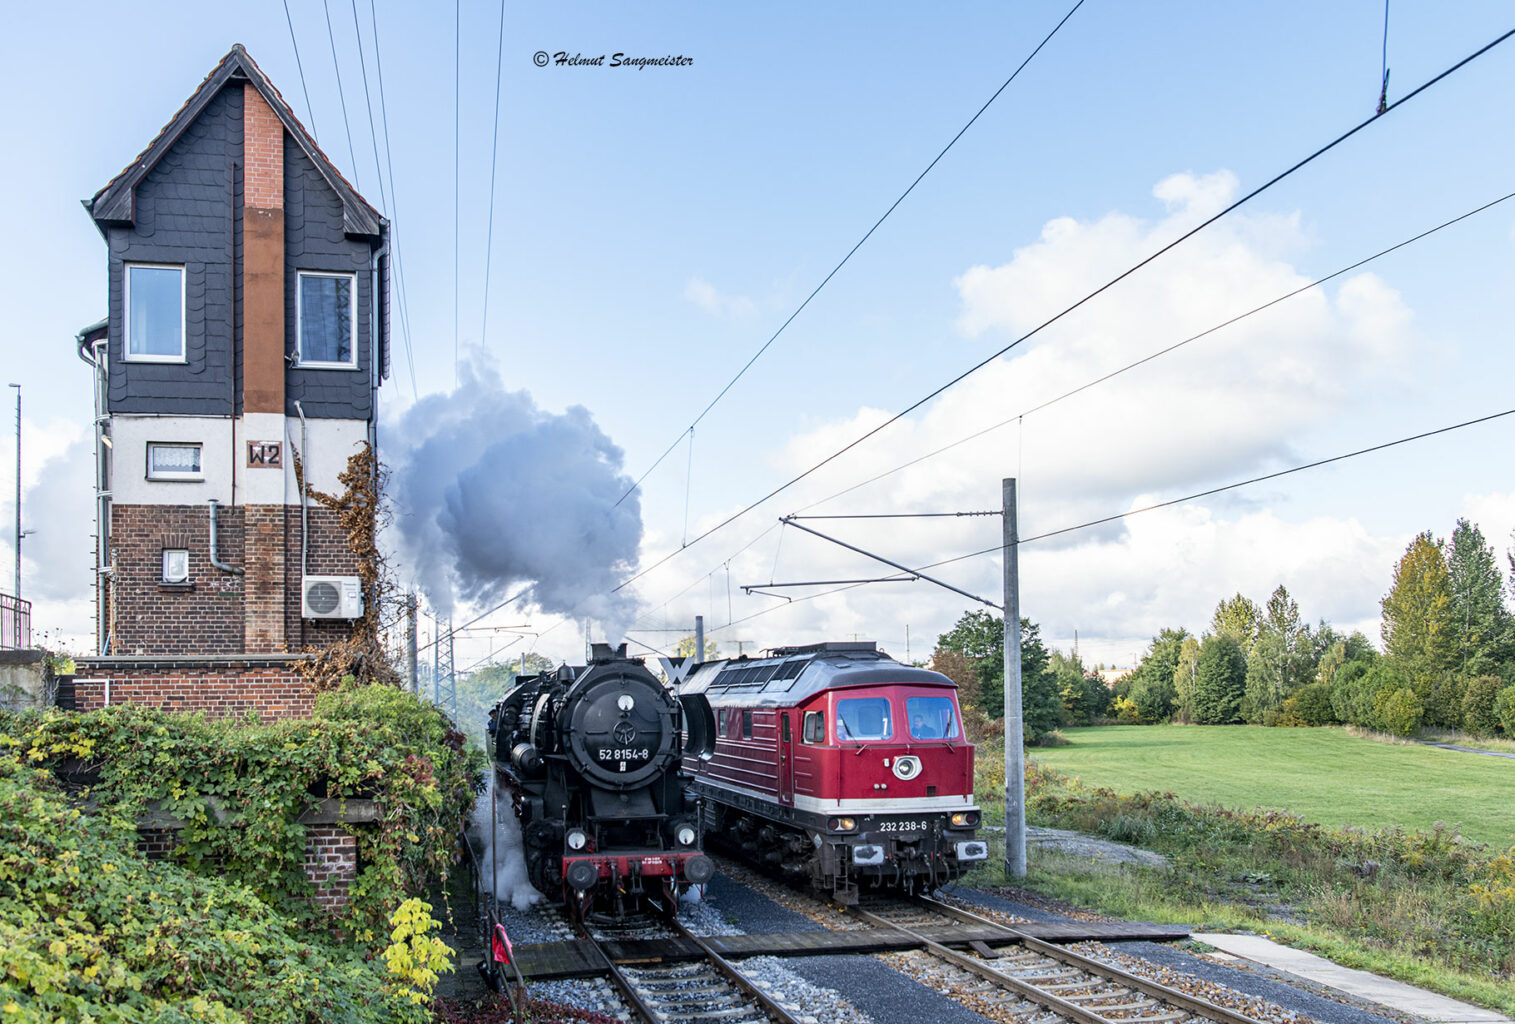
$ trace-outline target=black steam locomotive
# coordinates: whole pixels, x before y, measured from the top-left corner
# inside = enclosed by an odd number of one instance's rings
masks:
[[[714,718],[703,695],[678,696],[636,660],[627,659],[625,646],[593,645],[591,664],[521,678],[495,709],[494,761],[497,783],[511,792],[520,823],[528,878],[541,893],[561,898],[582,920],[592,915],[622,918],[652,911],[674,917],[680,891],[711,879],[715,865],[703,854],[699,807],[686,793],[680,758],[686,753],[709,757],[714,741]]]

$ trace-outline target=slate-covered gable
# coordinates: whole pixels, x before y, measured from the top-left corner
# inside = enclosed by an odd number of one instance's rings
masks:
[[[233,88],[220,91],[136,187],[135,222],[106,227],[109,250],[109,401],[111,413],[156,413],[170,415],[233,415],[236,349],[234,305],[235,279],[233,233],[240,216],[237,167],[242,159],[242,89]],[[123,358],[125,266],[137,262],[185,265],[185,364],[130,362]]]

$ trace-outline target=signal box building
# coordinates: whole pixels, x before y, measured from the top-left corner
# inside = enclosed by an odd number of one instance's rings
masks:
[[[273,714],[299,714],[308,701],[278,689],[297,653],[348,636],[365,600],[337,513],[303,499],[295,477],[298,454],[309,486],[336,495],[349,457],[374,439],[376,395],[388,363],[388,222],[343,177],[240,44],[221,61],[141,154],[84,205],[107,244],[108,317],[77,336],[78,355],[91,366],[95,378],[97,447],[97,656],[80,665],[80,708],[123,699],[224,713],[255,706]]]

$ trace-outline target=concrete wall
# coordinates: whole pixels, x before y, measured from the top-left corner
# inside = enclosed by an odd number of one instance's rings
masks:
[[[45,678],[44,665],[44,652],[36,649],[0,650],[0,707],[10,710],[17,710],[48,706],[51,702],[51,695]]]

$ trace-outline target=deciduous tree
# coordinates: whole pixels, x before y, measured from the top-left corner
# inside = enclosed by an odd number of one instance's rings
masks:
[[[1452,645],[1457,670],[1465,677],[1495,671],[1511,655],[1512,621],[1503,599],[1504,581],[1500,573],[1493,548],[1487,544],[1479,528],[1465,519],[1458,519],[1447,554],[1448,583],[1451,606]]]
[[[1455,650],[1450,579],[1441,544],[1427,531],[1416,536],[1395,568],[1391,589],[1382,600],[1382,633],[1387,654],[1403,666],[1417,692],[1428,692],[1436,675],[1452,665]]]
[[[1250,658],[1259,633],[1259,625],[1263,617],[1263,612],[1256,603],[1238,592],[1231,598],[1220,602],[1213,613],[1209,632],[1215,634],[1225,634],[1235,642],[1245,658]]]

